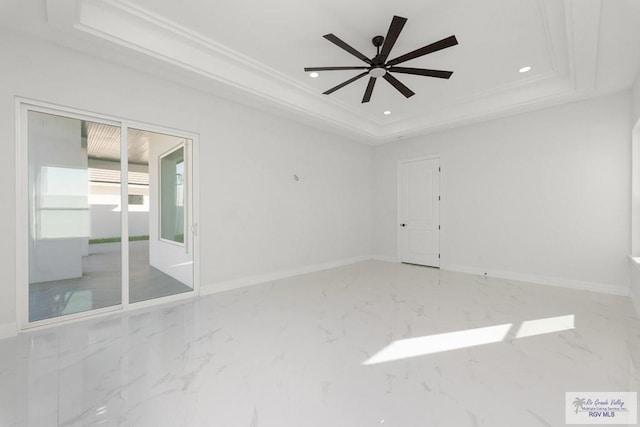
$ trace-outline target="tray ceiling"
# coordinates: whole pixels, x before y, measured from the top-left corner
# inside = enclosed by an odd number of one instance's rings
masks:
[[[407,0],[399,2],[325,0],[317,3],[286,0],[259,2],[244,0],[185,0],[181,2],[150,0],[46,0],[46,25],[67,44],[77,40],[99,42],[153,61],[162,61],[179,73],[175,75],[204,90],[229,94],[241,102],[272,109],[312,124],[323,126],[372,145],[608,92],[629,89],[640,66],[640,59],[629,53],[640,48],[640,8],[637,1],[559,0]],[[322,92],[359,73],[347,71],[323,72],[315,80],[302,70],[306,66],[361,65],[360,61],[321,37],[331,32],[370,57],[375,51],[370,39],[376,35],[385,35],[393,14],[409,18],[390,56],[394,57],[454,34],[460,45],[407,62],[405,66],[455,71],[450,80],[404,75],[396,76],[417,94],[407,100],[384,81],[378,82],[370,103],[360,104],[368,79],[362,79],[326,97]],[[526,65],[533,68],[525,74],[517,71]]]

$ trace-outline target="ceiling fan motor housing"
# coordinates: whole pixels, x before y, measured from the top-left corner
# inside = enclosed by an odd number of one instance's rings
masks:
[[[382,66],[375,66],[370,69],[368,74],[372,77],[377,78],[384,76],[386,73],[386,69]]]
[[[372,42],[375,47],[379,47],[383,45],[384,39],[384,37],[380,35],[376,36],[372,39]]]

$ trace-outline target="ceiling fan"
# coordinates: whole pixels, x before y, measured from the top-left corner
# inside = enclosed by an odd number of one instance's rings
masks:
[[[361,103],[369,102],[377,79],[382,77],[407,98],[412,97],[415,93],[396,78],[390,73],[400,73],[425,76],[438,78],[449,79],[453,73],[452,71],[435,70],[418,68],[399,67],[396,65],[458,44],[456,37],[451,36],[400,56],[387,62],[388,57],[408,18],[394,16],[390,25],[386,38],[380,35],[373,37],[372,42],[378,51],[373,58],[369,58],[333,34],[327,34],[323,37],[367,64],[366,66],[305,67],[304,71],[367,70],[352,78],[322,93],[328,95],[369,74],[369,81]]]

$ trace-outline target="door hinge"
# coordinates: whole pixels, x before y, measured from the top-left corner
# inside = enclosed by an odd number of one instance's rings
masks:
[[[441,196],[438,196],[438,200],[440,201],[441,200]]]
[[[438,224],[438,230],[442,229],[441,228],[440,224],[439,226]]]
[[[439,172],[441,172],[441,167],[439,167]]]
[[[438,258],[440,259],[440,254],[438,254]]]

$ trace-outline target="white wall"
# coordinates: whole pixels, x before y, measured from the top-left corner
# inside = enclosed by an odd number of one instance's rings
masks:
[[[442,267],[446,268],[571,286],[576,285],[622,293],[628,292],[627,256],[630,250],[630,100],[628,94],[619,94],[443,132],[377,148],[374,153],[374,254],[396,258],[397,160],[438,153],[442,155]]]
[[[200,221],[199,228],[201,260],[200,273],[202,286],[215,286],[219,282],[367,255],[371,248],[371,148],[294,122],[220,99],[122,67],[96,60],[74,51],[0,30],[0,56],[2,60],[2,77],[0,81],[0,137],[5,153],[0,158],[0,192],[12,203],[15,192],[15,122],[14,99],[16,95],[195,132],[200,134]],[[0,325],[15,322],[15,215],[12,208],[0,211],[0,232],[5,237],[0,242]],[[293,181],[292,174],[298,174],[300,181]]]
[[[109,204],[95,204],[90,206],[91,224],[91,239],[120,237],[120,204],[119,200]],[[128,220],[129,226],[129,236],[149,236],[149,214],[148,210],[142,211],[130,211]],[[148,197],[145,198],[148,204]]]
[[[89,187],[89,197],[91,221],[91,239],[120,237],[121,228],[121,204],[120,183],[92,182]],[[139,195],[143,197],[143,205],[129,205],[128,225],[129,236],[136,236],[149,235],[149,186],[129,184],[128,195]],[[120,163],[116,162],[88,159],[89,168],[120,171]],[[136,172],[148,174],[148,165],[128,164],[129,172]]]

